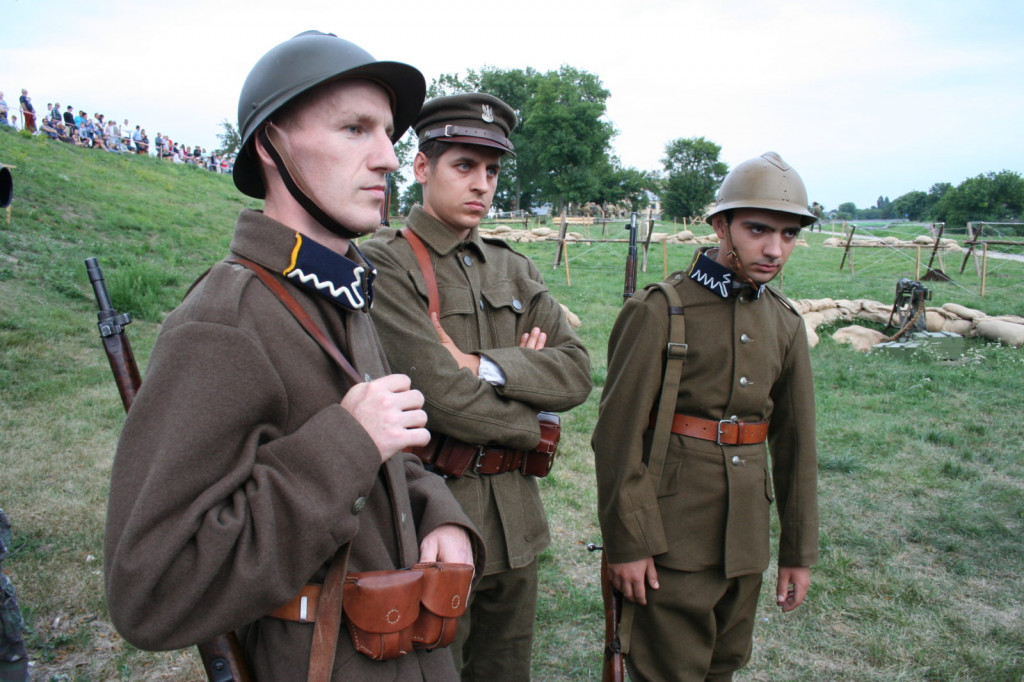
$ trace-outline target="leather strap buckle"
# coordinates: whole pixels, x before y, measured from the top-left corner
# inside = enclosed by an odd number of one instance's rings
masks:
[[[734,417],[729,419],[719,420],[718,422],[716,443],[722,446],[723,426],[725,424],[730,424],[734,425],[738,423]]]

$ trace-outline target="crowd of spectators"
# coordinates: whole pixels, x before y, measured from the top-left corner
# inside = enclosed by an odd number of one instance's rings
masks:
[[[117,153],[155,156],[173,163],[188,164],[214,172],[229,173],[233,172],[234,155],[218,155],[216,151],[184,145],[159,132],[151,142],[146,129],[138,125],[132,127],[127,118],[120,125],[114,117],[96,113],[91,116],[84,110],[75,111],[70,104],[64,110],[59,102],[48,103],[45,115],[38,114],[26,89],[22,89],[17,110],[12,110],[0,91],[0,126],[9,126],[77,146],[99,149]]]

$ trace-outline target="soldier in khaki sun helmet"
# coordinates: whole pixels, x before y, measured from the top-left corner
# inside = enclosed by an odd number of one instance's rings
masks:
[[[749,660],[762,573],[769,565],[770,506],[776,505],[780,523],[776,603],[786,613],[803,603],[818,554],[817,464],[813,386],[807,337],[803,320],[788,301],[768,285],[790,257],[801,228],[813,223],[803,179],[776,153],[769,152],[738,165],[724,180],[709,219],[720,240],[720,246],[699,250],[689,268],[647,288],[624,304],[609,339],[607,377],[593,438],[601,522],[610,581],[625,597],[619,638],[633,680],[725,681]]]
[[[422,75],[410,65],[378,61],[359,46],[330,34],[308,31],[279,44],[258,61],[245,81],[239,101],[239,129],[243,143],[234,168],[234,182],[243,193],[266,200],[263,211],[243,210],[237,220],[228,257],[213,266],[165,322],[155,344],[144,381],[125,424],[114,462],[105,539],[106,592],[113,622],[127,640],[144,649],[178,649],[236,632],[256,680],[305,680],[311,668],[324,680],[451,680],[457,675],[449,649],[424,650],[398,639],[381,660],[371,660],[342,623],[339,599],[318,598],[341,591],[345,573],[404,569],[419,561],[483,565],[482,540],[443,482],[406,451],[429,441],[421,392],[411,389],[409,376],[391,373],[369,313],[374,270],[352,239],[379,226],[387,173],[399,166],[393,147],[420,109],[426,89]],[[375,633],[395,614],[380,600],[360,615]]]

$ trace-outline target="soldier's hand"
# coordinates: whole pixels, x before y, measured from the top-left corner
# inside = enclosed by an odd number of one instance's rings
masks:
[[[457,563],[474,565],[472,549],[468,534],[465,529],[460,526],[452,524],[446,524],[438,527],[425,536],[420,545],[420,562],[442,562]]]
[[[431,319],[442,346],[449,352],[456,361],[460,368],[466,368],[471,370],[475,377],[479,372],[480,358],[476,355],[462,352],[447,334],[441,325],[436,313],[431,313]]]
[[[791,611],[799,606],[805,599],[810,583],[810,567],[783,567],[779,566],[776,591],[778,606],[785,612]]]
[[[531,331],[522,335],[518,347],[536,350],[541,350],[546,346],[547,336],[539,327],[534,327]]]
[[[341,406],[350,412],[377,445],[382,461],[386,461],[396,453],[412,446],[423,446],[429,441],[430,435],[426,428],[427,416],[423,409],[424,397],[420,391],[411,389],[411,381],[407,375],[393,374],[368,382],[357,384],[351,388],[341,401]]]
[[[639,604],[646,605],[646,588],[657,590],[659,587],[656,570],[652,556],[638,561],[622,563],[609,563],[608,568],[610,580],[613,586],[622,593],[623,597]]]

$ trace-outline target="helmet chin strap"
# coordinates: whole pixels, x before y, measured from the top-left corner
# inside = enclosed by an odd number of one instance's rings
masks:
[[[757,291],[760,287],[749,275],[735,250],[731,234],[731,219],[725,223],[725,233],[728,238],[730,248],[726,255],[726,257],[729,262],[729,266],[737,276],[737,280],[750,286]]]
[[[353,240],[363,235],[345,227],[329,215],[311,198],[304,178],[287,153],[286,145],[280,144],[282,132],[272,123],[268,123],[257,131],[258,139],[273,161],[283,182],[291,195],[310,216],[326,229],[343,238]],[[278,144],[274,145],[273,138],[277,138]]]

